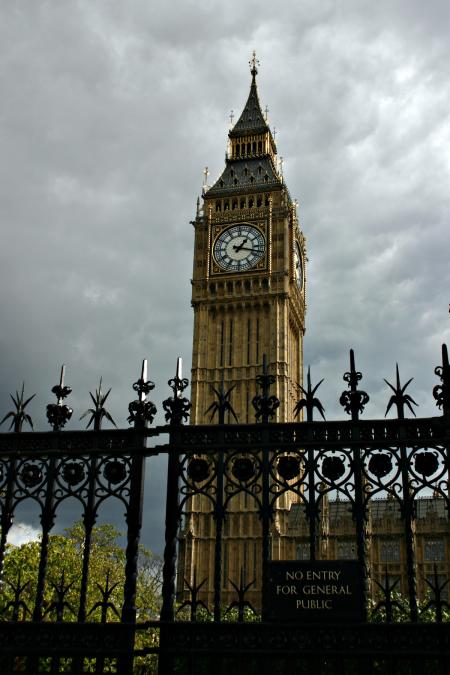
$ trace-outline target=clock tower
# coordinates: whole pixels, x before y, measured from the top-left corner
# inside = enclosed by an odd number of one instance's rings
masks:
[[[262,371],[263,354],[266,358],[269,373],[276,378],[270,390],[280,401],[275,422],[292,421],[294,407],[299,398],[303,367],[302,344],[305,327],[305,241],[298,222],[297,209],[284,182],[281,159],[277,155],[275,139],[260,105],[256,80],[258,63],[254,54],[250,63],[252,76],[249,95],[242,113],[229,132],[225,168],[215,184],[203,188],[203,209],[198,205],[194,226],[195,234],[192,292],[194,323],[191,388],[191,422],[197,424],[210,423],[210,414],[206,412],[214,400],[213,387],[219,389],[223,377],[225,389],[233,388],[230,403],[240,423],[255,423],[252,400],[256,393],[256,378]],[[233,596],[229,579],[238,584],[241,568],[248,582],[256,578],[252,601],[259,607],[261,537],[258,513],[246,494],[231,501],[224,527],[223,552],[223,603]],[[180,542],[179,591],[184,576],[191,584],[195,570],[197,582],[206,579],[204,599],[211,601],[213,592],[214,526],[210,501],[198,496],[191,499]],[[291,503],[289,494],[279,501],[272,532],[272,558],[277,559],[287,557],[287,517]],[[234,417],[229,413],[226,423],[233,423]]]

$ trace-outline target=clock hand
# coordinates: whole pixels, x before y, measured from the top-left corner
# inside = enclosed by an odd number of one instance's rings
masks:
[[[238,250],[237,247],[234,247],[235,251],[239,251],[243,250],[253,252],[258,252],[262,249],[256,248],[249,248],[242,245],[241,245]]]
[[[233,248],[236,252],[238,252],[242,249],[244,245],[247,241],[247,238],[244,238],[240,245],[234,245]]]

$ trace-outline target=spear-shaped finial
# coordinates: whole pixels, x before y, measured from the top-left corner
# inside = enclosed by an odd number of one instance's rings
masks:
[[[224,372],[222,369],[221,376],[221,381],[219,389],[216,389],[213,385],[211,387],[216,396],[216,400],[212,403],[205,412],[206,416],[210,411],[211,413],[210,421],[212,421],[216,413],[218,413],[218,420],[219,424],[225,424],[225,413],[228,412],[238,423],[238,419],[230,401],[230,396],[236,385],[236,384],[233,385],[225,392],[224,379]]]
[[[313,396],[323,381],[323,378],[313,389],[311,384],[310,367],[308,365],[307,380],[307,387],[306,391],[300,384],[299,388],[302,393],[304,397],[298,401],[294,409],[294,417],[298,416],[300,412],[303,408],[306,408],[307,414],[307,422],[313,422],[313,411],[315,407],[325,421],[324,409],[322,404],[319,399]]]
[[[10,396],[14,404],[15,410],[8,412],[0,422],[0,425],[4,423],[7,419],[11,418],[10,430],[14,429],[15,434],[21,432],[23,424],[27,423],[33,431],[33,425],[31,416],[25,411],[26,407],[34,397],[37,394],[33,394],[32,396],[25,400],[24,393],[24,384],[23,382],[21,393],[16,390],[15,398],[11,393]]]
[[[95,390],[95,395],[90,392],[89,393],[95,408],[87,409],[80,418],[80,420],[84,419],[89,413],[91,416],[86,427],[88,429],[93,422],[94,424],[94,430],[99,431],[101,428],[104,417],[116,427],[116,425],[111,415],[105,408],[105,403],[111,391],[111,387],[104,395],[102,389],[102,378],[100,378],[99,388]]]
[[[244,613],[246,607],[256,615],[256,611],[250,602],[245,597],[247,592],[255,583],[255,579],[246,584],[245,581],[245,576],[243,567],[241,565],[240,574],[240,581],[239,588],[230,578],[229,581],[238,595],[238,599],[233,601],[228,607],[225,612],[226,616],[235,606],[238,610],[238,622],[243,622],[245,614]]]
[[[385,417],[394,403],[397,408],[397,413],[398,419],[404,419],[404,406],[406,405],[415,417],[415,412],[411,405],[418,405],[409,394],[405,394],[406,389],[414,378],[410,378],[402,388],[400,381],[398,363],[396,365],[396,385],[395,387],[385,379],[384,380],[389,387],[394,392],[389,401],[385,414]]]

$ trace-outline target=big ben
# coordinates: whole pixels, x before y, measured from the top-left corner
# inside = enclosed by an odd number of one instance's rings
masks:
[[[292,199],[285,183],[274,137],[259,101],[256,78],[258,63],[254,55],[250,62],[251,76],[250,92],[242,113],[229,131],[225,168],[216,182],[203,190],[203,208],[198,206],[194,224],[195,234],[192,287],[192,304],[194,312],[193,350],[191,382],[192,424],[210,423],[209,409],[214,400],[214,388],[232,389],[230,404],[232,408],[224,422],[255,423],[252,401],[256,393],[256,378],[261,372],[264,355],[270,375],[275,379],[271,392],[281,401],[274,422],[285,422],[294,420],[294,407],[299,398],[303,367],[303,338],[305,327],[305,240],[299,226],[296,203]],[[245,493],[230,502],[224,528],[223,559],[223,603],[232,598],[232,582],[240,577],[255,581],[251,595],[254,606],[259,607],[260,571],[260,529],[257,510]],[[203,598],[210,603],[213,592],[214,524],[211,506],[204,497],[196,496],[190,500],[180,539],[178,589],[181,593],[183,580],[205,579]],[[292,499],[287,492],[279,501],[272,527],[272,558],[279,559],[288,558],[287,519]]]

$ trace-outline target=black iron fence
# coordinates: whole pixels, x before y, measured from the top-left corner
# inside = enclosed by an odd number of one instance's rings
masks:
[[[33,500],[40,512],[41,528],[38,568],[31,603],[29,581],[19,574],[16,578],[3,578],[0,623],[0,673],[155,673],[225,673],[232,669],[237,673],[310,673],[449,673],[450,637],[446,584],[436,572],[427,582],[431,593],[422,605],[418,602],[415,527],[417,497],[430,493],[442,501],[449,519],[450,368],[446,346],[442,348],[442,364],[435,371],[440,380],[432,392],[442,413],[438,417],[405,419],[405,410],[413,411],[414,402],[397,376],[387,408],[396,407],[397,420],[360,420],[368,395],[358,388],[362,375],[356,369],[352,351],[340,402],[351,418],[347,421],[314,421],[314,410],[324,417],[324,411],[309,378],[296,408],[298,423],[271,423],[280,402],[269,392],[274,380],[265,361],[257,381],[259,391],[254,398],[255,424],[225,424],[225,412],[233,413],[230,393],[223,384],[216,391],[217,401],[210,407],[217,424],[187,426],[190,404],[183,394],[189,382],[178,373],[169,383],[173,394],[163,402],[167,426],[150,427],[157,409],[147,397],[154,386],[147,378],[145,362],[140,379],[133,386],[137,396],[129,406],[130,429],[103,430],[102,421],[113,421],[105,407],[107,397],[100,388],[93,394],[89,421],[94,430],[63,431],[73,412],[65,401],[70,393],[62,370],[60,383],[52,389],[58,401],[47,406],[47,417],[54,431],[43,433],[22,431],[25,424],[31,424],[23,391],[14,398],[14,408],[2,421],[10,420],[13,433],[0,434],[0,496],[1,510],[0,571],[8,554],[7,542],[17,508],[26,500]],[[359,580],[362,588],[362,623],[286,623],[272,615],[270,568],[272,523],[279,499],[289,491],[302,506],[311,562],[322,556],[318,545],[320,517],[327,499],[341,497],[353,517]],[[159,620],[137,621],[136,603],[145,465],[152,471],[152,455],[168,456],[162,605]],[[262,615],[246,623],[250,580],[232,579],[236,623],[223,613],[223,529],[233,499],[247,493],[260,517]],[[188,621],[176,617],[177,546],[182,518],[196,494],[208,500],[214,525],[214,597],[210,607],[202,598],[203,579],[186,579]],[[379,600],[370,610],[369,595],[371,579],[367,521],[371,504],[379,495],[397,502],[403,525],[408,589],[407,598],[396,597],[396,580],[387,572],[378,580]],[[125,511],[126,543],[122,607],[117,607],[111,600],[112,579],[98,585],[96,623],[88,599],[92,538],[100,507],[109,499],[119,500]],[[50,537],[62,505],[69,499],[77,499],[83,511],[82,569],[77,584],[77,606],[68,608],[69,585],[63,578],[53,585],[52,603],[45,601]],[[168,438],[168,442],[147,448],[149,437]],[[404,623],[394,623],[399,613]]]

